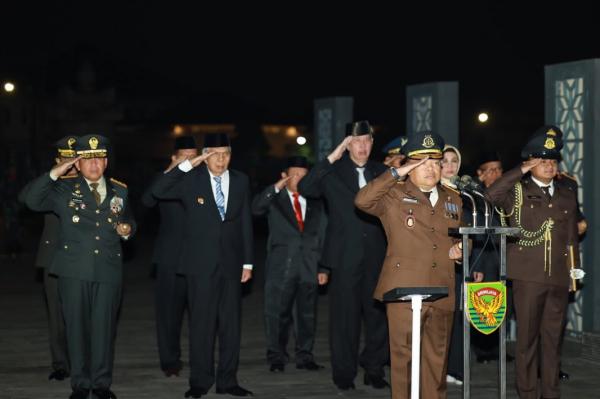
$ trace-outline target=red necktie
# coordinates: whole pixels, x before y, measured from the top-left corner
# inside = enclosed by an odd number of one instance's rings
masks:
[[[304,224],[302,216],[302,211],[301,206],[299,200],[299,193],[296,192],[292,194],[293,196],[293,205],[295,213],[296,218],[300,232],[303,232],[304,226]]]

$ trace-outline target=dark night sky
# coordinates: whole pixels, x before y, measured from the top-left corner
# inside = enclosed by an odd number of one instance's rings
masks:
[[[120,91],[132,95],[166,93],[185,96],[217,93],[239,99],[267,121],[311,124],[312,118],[312,100],[319,96],[350,95],[355,96],[356,118],[366,118],[402,133],[405,123],[404,88],[409,84],[440,80],[458,80],[460,84],[461,134],[475,134],[474,112],[488,109],[494,119],[487,135],[526,134],[543,122],[543,65],[600,56],[600,49],[593,41],[597,36],[591,10],[570,2],[571,12],[563,3],[560,7],[509,5],[481,2],[458,6],[445,1],[443,7],[429,1],[408,7],[399,2],[388,8],[377,8],[366,3],[354,7],[306,6],[287,2],[278,6],[238,5],[179,7],[173,2],[122,1],[115,7],[107,7],[103,2],[93,7],[74,2],[59,6],[22,5],[2,17],[2,45],[0,49],[0,73],[43,77],[49,90],[70,77],[76,57],[84,50],[93,53],[105,79],[116,84]]]

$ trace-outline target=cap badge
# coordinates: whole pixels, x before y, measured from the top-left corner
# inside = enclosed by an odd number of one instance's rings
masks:
[[[70,137],[72,138],[69,138],[67,142],[69,149],[73,149],[73,144],[75,144],[76,140],[77,139]]]
[[[89,144],[91,149],[94,150],[96,150],[98,146],[98,139],[95,137],[91,137],[89,140]]]
[[[546,134],[549,136],[553,136],[552,137],[556,136],[556,132],[552,129],[549,129]]]
[[[434,140],[431,135],[425,135],[422,145],[423,147],[428,149],[434,146],[435,144]]]
[[[548,137],[545,142],[543,147],[550,150],[555,148],[556,147],[554,139],[550,137]]]

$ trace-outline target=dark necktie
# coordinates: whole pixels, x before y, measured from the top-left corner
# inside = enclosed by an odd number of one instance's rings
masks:
[[[546,196],[549,202],[551,200],[552,196],[550,192],[550,187],[549,185],[547,186],[542,186],[540,187]]]
[[[301,205],[299,201],[299,193],[296,192],[292,194],[293,196],[293,204],[295,215],[298,225],[300,232],[303,232],[304,226],[304,222],[303,222]]]
[[[432,206],[433,204],[431,202],[431,193],[433,192],[429,191],[424,191],[423,193],[427,198],[429,201]]]
[[[101,198],[100,194],[97,190],[99,183],[90,183],[91,189],[92,189],[91,191],[93,195],[96,202],[97,206],[100,206],[101,202]]]

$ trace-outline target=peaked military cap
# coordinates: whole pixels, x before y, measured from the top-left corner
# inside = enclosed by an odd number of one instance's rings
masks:
[[[403,145],[407,142],[407,138],[405,137],[397,137],[391,141],[383,147],[382,152],[386,154],[387,155],[394,155],[401,154],[401,150]]]
[[[402,145],[402,153],[409,158],[418,159],[422,159],[428,157],[434,159],[439,159],[443,158],[443,150],[445,143],[443,138],[439,135],[430,131],[425,131],[423,132],[419,132],[409,136],[407,141],[403,147]]]
[[[88,135],[78,138],[76,146],[77,152],[76,150],[77,155],[86,158],[103,158],[107,156],[108,151],[109,141],[106,137],[99,135],[91,134],[93,135]]]
[[[536,130],[521,152],[521,157],[524,159],[535,158],[552,159],[561,160],[562,158],[560,152],[563,146],[563,142],[562,138],[563,134],[561,130],[557,127],[552,125],[546,125]]]
[[[76,157],[76,144],[78,139],[77,136],[70,135],[64,137],[57,141],[54,145],[57,150],[58,156],[65,158],[72,158]]]

